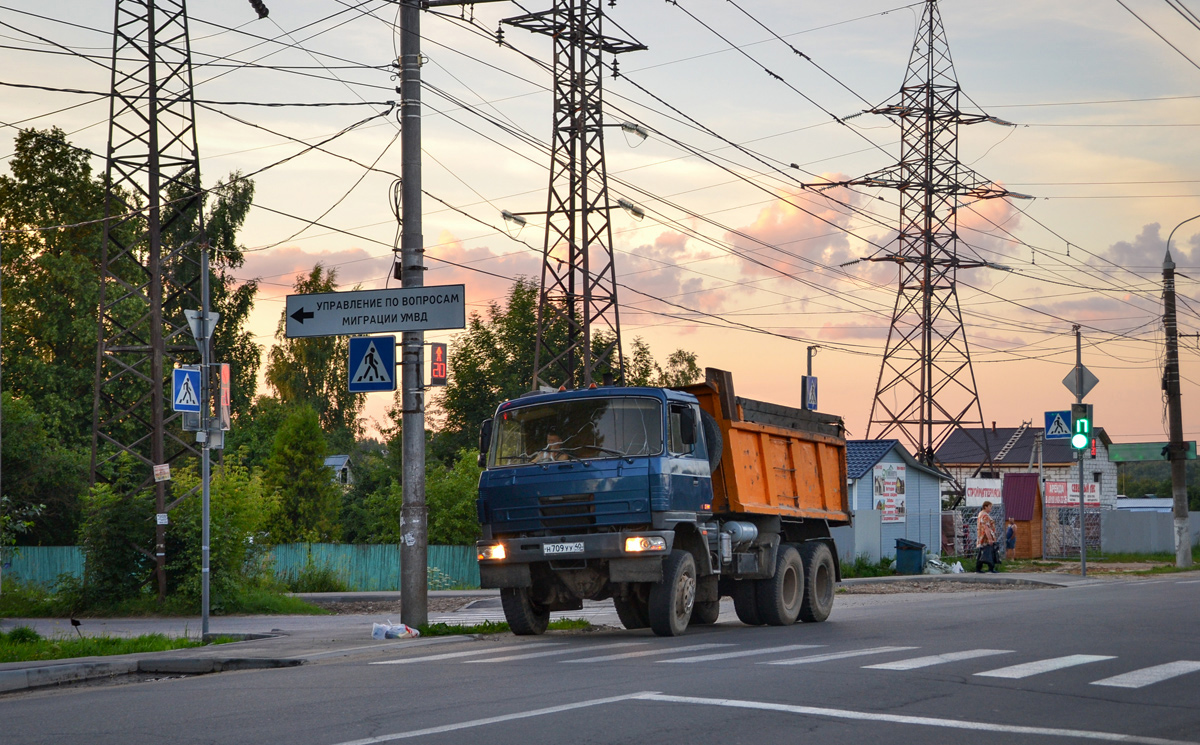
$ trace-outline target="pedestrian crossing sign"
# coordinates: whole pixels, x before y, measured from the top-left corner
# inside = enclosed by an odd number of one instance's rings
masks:
[[[200,376],[199,367],[179,367],[173,370],[173,384],[172,407],[175,412],[201,413]]]
[[[374,336],[372,337],[350,337],[349,342],[348,388],[351,393],[367,392],[396,391],[395,356],[395,336]]]
[[[1070,439],[1072,432],[1071,425],[1072,419],[1070,410],[1058,411],[1045,412],[1045,439]]]

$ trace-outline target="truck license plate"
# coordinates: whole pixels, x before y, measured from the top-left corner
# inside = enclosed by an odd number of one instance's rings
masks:
[[[584,551],[584,542],[573,542],[571,543],[549,543],[543,544],[544,555],[561,554],[580,553]]]

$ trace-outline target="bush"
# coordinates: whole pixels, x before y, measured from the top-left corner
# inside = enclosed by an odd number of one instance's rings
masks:
[[[895,574],[894,560],[887,557],[882,558],[878,563],[871,563],[869,556],[865,553],[857,555],[851,564],[842,563],[842,578],[856,578],[890,576]]]
[[[288,591],[295,593],[344,592],[350,591],[348,584],[340,578],[335,568],[330,564],[326,563],[318,565],[314,561],[310,553],[304,566],[297,570],[288,570],[280,579]]]
[[[123,601],[136,597],[155,566],[151,549],[154,543],[154,496],[149,489],[130,495],[120,495],[113,486],[101,483],[95,485],[84,499],[84,516],[80,531],[80,542],[85,558],[85,572],[78,600],[85,606]]]
[[[41,640],[43,638],[35,630],[27,626],[18,626],[9,631],[6,636],[1,634],[9,643],[33,643]]]

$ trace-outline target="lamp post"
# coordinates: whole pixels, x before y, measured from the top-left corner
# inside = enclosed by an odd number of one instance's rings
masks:
[[[1170,253],[1170,243],[1176,230],[1183,225],[1200,217],[1196,215],[1181,222],[1169,234],[1163,268],[1164,327],[1166,338],[1166,357],[1162,383],[1167,399],[1169,431],[1168,459],[1171,467],[1176,567],[1185,568],[1192,565],[1186,481],[1186,448],[1183,442],[1183,433],[1181,407],[1181,389],[1178,350],[1178,336],[1174,282],[1175,266]]]

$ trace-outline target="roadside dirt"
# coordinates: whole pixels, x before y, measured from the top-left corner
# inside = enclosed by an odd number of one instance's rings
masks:
[[[357,601],[353,602],[319,603],[320,607],[336,615],[354,615],[389,614],[398,615],[401,610],[401,603],[397,601]],[[469,597],[437,597],[428,599],[428,611],[432,613],[444,613],[457,611],[464,607],[477,598]]]
[[[1147,571],[1157,568],[1171,565],[1164,562],[1103,562],[1088,560],[1088,575],[1125,575],[1137,572]],[[1063,561],[1050,561],[1040,560],[1014,567],[1013,571],[1045,573],[1073,574],[1080,575],[1080,564],[1079,560]]]
[[[1001,591],[1019,589],[1046,589],[1045,586],[1005,584],[981,582],[942,580],[925,581],[915,580],[861,584],[844,584],[838,588],[838,594],[852,594],[871,595],[917,593],[951,593]]]

